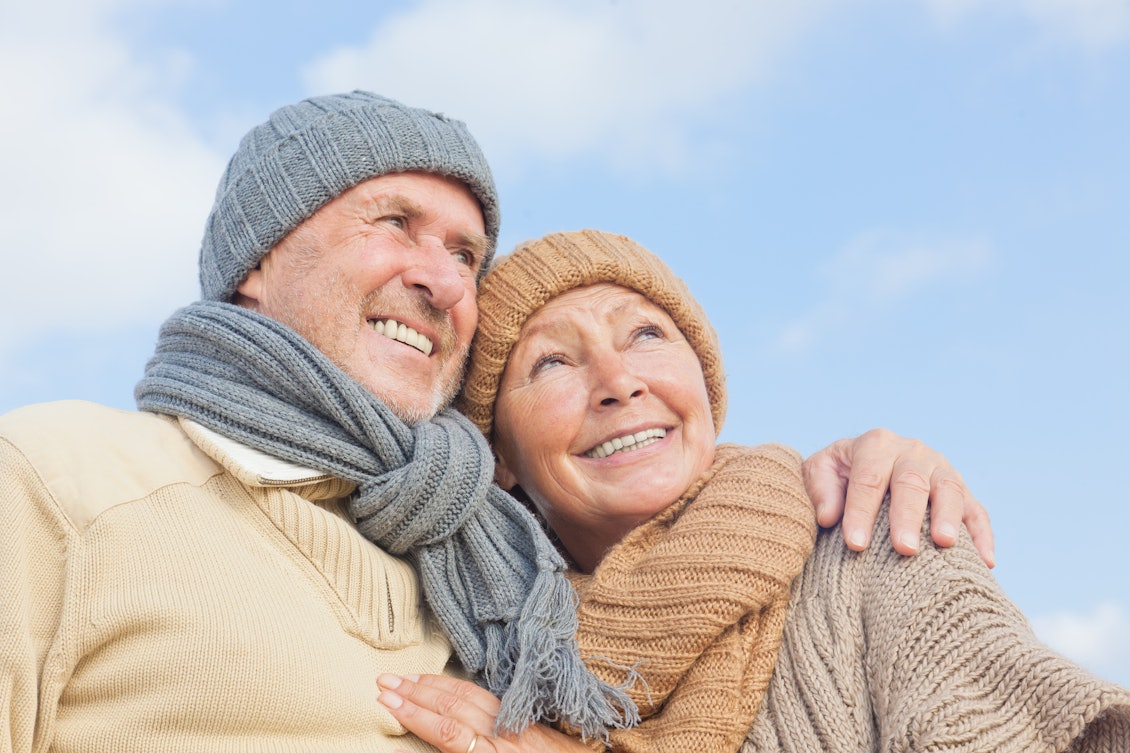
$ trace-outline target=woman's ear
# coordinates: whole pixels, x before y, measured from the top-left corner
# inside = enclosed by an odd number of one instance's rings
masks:
[[[494,475],[496,483],[505,490],[510,491],[518,484],[516,477],[510,470],[505,460],[502,456],[496,456],[495,473]]]

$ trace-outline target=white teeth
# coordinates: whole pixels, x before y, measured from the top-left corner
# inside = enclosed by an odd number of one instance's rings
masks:
[[[587,457],[598,459],[604,458],[616,453],[636,450],[654,443],[665,437],[667,430],[660,428],[653,428],[615,438],[595,447],[585,453]]]
[[[430,339],[404,324],[391,320],[371,320],[370,323],[374,331],[389,338],[402,342],[419,350],[426,355],[430,355],[433,349],[433,343]]]

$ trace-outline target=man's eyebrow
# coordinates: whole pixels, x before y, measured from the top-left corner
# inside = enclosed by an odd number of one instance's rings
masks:
[[[474,253],[477,259],[483,259],[490,247],[490,242],[487,236],[483,234],[471,232],[461,232],[456,237],[456,241],[457,245],[461,246]]]
[[[415,219],[420,217],[423,213],[422,207],[416,202],[406,197],[393,194],[395,195],[385,195],[376,197],[375,203],[380,211],[385,212],[389,211],[401,214],[410,219]]]

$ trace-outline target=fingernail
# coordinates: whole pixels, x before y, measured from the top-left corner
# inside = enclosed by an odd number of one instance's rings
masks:
[[[900,543],[904,548],[916,553],[918,550],[920,542],[918,536],[909,533],[905,533],[900,536]]]
[[[956,540],[958,533],[956,526],[949,523],[944,523],[939,526],[939,533],[949,539]]]
[[[393,674],[382,674],[377,679],[378,684],[385,688],[394,689],[400,686],[402,682],[402,678],[400,676]]]
[[[862,530],[857,529],[848,532],[848,541],[850,546],[855,549],[859,550],[864,548],[866,544],[866,535]]]
[[[391,709],[399,709],[403,704],[403,698],[391,691],[385,691],[378,694],[378,699],[382,704]]]

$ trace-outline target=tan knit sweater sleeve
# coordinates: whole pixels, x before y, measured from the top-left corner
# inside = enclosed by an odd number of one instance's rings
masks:
[[[742,752],[824,753],[831,751],[931,751],[950,753],[1013,751],[1124,753],[1130,750],[1130,691],[1091,674],[1041,644],[1016,606],[1005,596],[964,533],[951,549],[935,549],[924,526],[922,552],[914,557],[901,557],[888,545],[888,514],[885,506],[873,533],[873,545],[862,554],[847,551],[840,527],[823,532],[794,587],[775,674]]]
[[[723,444],[713,467],[680,501],[634,531],[608,553],[592,576],[575,581],[580,595],[578,639],[589,666],[610,683],[620,684],[628,680],[632,667],[642,680],[630,690],[645,720],[636,728],[612,733],[613,748],[628,751],[712,751],[736,748],[752,719],[772,673],[789,594],[789,586],[810,551],[815,532],[814,515],[802,484],[799,454],[775,444],[752,449]]]

